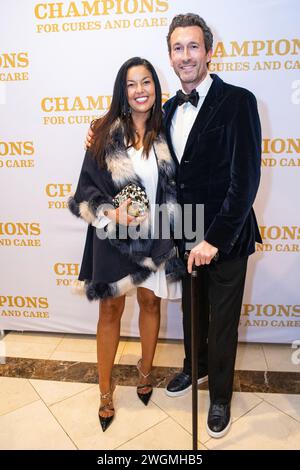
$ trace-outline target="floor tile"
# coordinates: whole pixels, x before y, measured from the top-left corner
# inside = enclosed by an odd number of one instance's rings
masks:
[[[39,396],[45,403],[48,406],[61,401],[85,390],[91,387],[95,387],[96,386],[86,383],[81,383],[65,382],[46,380],[40,380],[30,379],[29,381],[33,388],[35,389]]]
[[[63,333],[59,333],[37,332],[27,332],[11,331],[4,337],[3,341],[7,343],[10,342],[16,342],[20,343],[21,342],[25,343],[52,344],[58,345],[66,335]]]
[[[263,350],[262,345],[254,343],[239,343],[238,346],[235,367],[236,370],[263,370],[263,371],[267,370],[267,366]]]
[[[190,433],[192,432],[192,393],[190,392],[186,395],[182,397],[168,397],[163,389],[156,389],[156,392],[152,399],[160,408]],[[232,414],[233,420],[237,419],[262,401],[260,398],[253,394],[237,392],[233,394],[232,407]],[[206,424],[209,405],[209,396],[208,391],[202,391],[198,391],[198,407],[199,411],[198,420],[199,440],[204,444],[210,437],[206,431]]]
[[[175,343],[159,342],[156,347],[156,351],[153,363],[154,367],[155,366],[182,367],[184,355],[183,349],[183,345],[180,343]],[[123,364],[136,365],[138,360],[141,356],[141,346],[140,341],[127,341],[124,348],[120,359],[118,364]]]
[[[16,378],[6,377],[0,377],[0,415],[10,412],[16,409],[40,399],[38,395],[27,379]]]
[[[166,343],[158,343],[154,359],[154,366],[173,367],[183,367],[184,351],[183,343],[175,344],[177,343]]]
[[[56,450],[60,449],[69,450],[76,448],[70,439],[57,422],[45,404],[41,401],[37,401],[4,415],[0,416],[0,449],[7,449],[14,450],[18,449],[35,450],[44,450],[48,449]]]
[[[117,387],[114,396],[114,404],[116,411],[116,416],[113,422],[104,434],[101,429],[98,418],[99,396],[98,387],[95,386],[72,397],[50,407],[51,410],[59,422],[80,449],[113,449],[121,445],[130,439],[145,431],[150,427],[165,419],[167,415],[151,401],[146,408],[138,398],[134,387]]]
[[[119,447],[118,450],[167,450],[192,450],[192,435],[185,430],[180,425],[170,418],[168,418],[161,422],[129,441]],[[199,442],[199,451],[205,447]]]
[[[300,422],[300,396],[298,395],[285,394],[269,393],[258,393],[257,395],[264,400],[270,404],[277,408],[284,413],[292,417]]]
[[[295,349],[292,348],[291,345],[275,344],[264,344],[263,349],[266,359],[268,370],[273,371],[283,371],[300,372],[300,364],[294,364],[292,360],[293,358],[293,353],[295,353]]]
[[[211,439],[205,444],[209,449],[218,450],[216,449],[245,450],[287,450],[291,449],[300,450],[300,423],[281,412],[266,402],[263,402],[235,422],[227,435],[220,439]]]
[[[69,340],[63,339],[59,346],[55,350],[50,357],[51,360],[78,361],[83,362],[97,362],[97,358],[96,339],[89,339],[71,339]],[[115,363],[118,363],[120,359],[124,349],[126,342],[124,341],[120,341],[116,354]]]
[[[5,357],[35,358],[33,359],[48,359],[55,350],[58,344],[52,342],[48,342],[44,343],[23,341],[19,342],[15,341],[5,342],[4,351]]]
[[[69,351],[59,351],[55,350],[50,356],[49,358],[50,360],[59,361],[69,361],[97,363],[97,356],[96,351],[94,352]]]
[[[67,335],[61,341],[56,351],[58,352],[62,351],[67,352],[96,352],[96,339],[94,335],[92,335],[89,337],[82,337],[82,335],[78,335],[78,337],[71,335]]]
[[[125,344],[120,358],[118,362],[120,364],[136,365],[138,360],[141,356],[141,345],[139,340],[130,340],[125,342]]]

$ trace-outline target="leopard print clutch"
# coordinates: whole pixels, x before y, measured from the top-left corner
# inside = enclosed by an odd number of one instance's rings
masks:
[[[128,207],[128,214],[135,217],[141,216],[145,215],[149,207],[149,201],[146,192],[141,188],[134,183],[130,183],[123,188],[113,199],[113,204],[115,208],[119,207],[123,202],[130,198],[132,203]]]

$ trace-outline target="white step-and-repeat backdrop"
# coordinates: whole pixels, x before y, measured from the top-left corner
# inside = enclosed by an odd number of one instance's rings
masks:
[[[287,342],[300,338],[300,300],[299,295],[300,261],[300,235],[299,212],[300,188],[300,49],[299,28],[300,6],[298,0],[140,0],[106,0],[42,2],[31,0],[0,0],[0,176],[1,180],[0,243],[1,252],[0,329],[95,333],[99,306],[73,294],[71,289],[79,270],[86,230],[85,223],[74,218],[67,210],[65,201],[76,185],[84,154],[83,143],[88,126],[93,118],[105,113],[110,103],[114,78],[121,64],[129,57],[139,55],[151,60],[159,73],[165,100],[179,88],[178,80],[169,64],[166,41],[168,26],[172,17],[177,13],[194,12],[204,17],[214,32],[214,56],[210,69],[226,81],[251,89],[257,96],[263,129],[263,155],[261,188],[255,204],[264,243],[251,258],[240,326],[240,339],[248,341]],[[180,303],[163,303],[161,337],[178,338],[182,337]],[[128,297],[123,319],[122,334],[136,336],[138,312],[134,297]]]

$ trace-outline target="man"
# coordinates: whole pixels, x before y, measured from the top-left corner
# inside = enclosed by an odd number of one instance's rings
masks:
[[[176,96],[167,101],[164,107],[167,140],[177,167],[178,198],[181,205],[191,204],[194,210],[197,204],[204,204],[204,239],[191,250],[187,266],[189,274],[193,264],[200,266],[198,278],[199,288],[199,315],[198,384],[209,379],[210,405],[207,422],[208,435],[216,438],[224,436],[231,426],[230,407],[232,395],[234,368],[237,347],[238,327],[244,287],[248,256],[255,251],[255,242],[262,242],[252,206],[257,192],[260,178],[261,150],[261,131],[255,96],[247,90],[224,83],[219,77],[208,73],[208,65],[212,56],[213,34],[203,19],[193,13],[174,17],[171,23],[167,39],[171,64],[181,83],[183,91],[178,92]],[[191,388],[191,370],[190,277],[188,273],[183,280],[183,297],[182,302],[185,357],[182,372],[175,376],[168,385],[166,391],[167,395],[173,397],[185,395]],[[92,136],[91,130],[86,142],[88,146]]]
[[[255,96],[247,90],[224,83],[219,77],[208,73],[208,65],[212,56],[213,34],[203,19],[194,14],[178,15],[172,20],[167,38],[170,62],[181,83],[182,89],[164,105],[167,139],[177,166],[178,197],[180,204],[204,205],[204,239],[190,250],[187,267],[190,274],[193,264],[200,266],[198,278],[199,288],[199,317],[198,384],[209,379],[210,405],[207,423],[208,434],[216,438],[224,436],[231,426],[230,411],[239,322],[248,256],[255,251],[255,241],[262,242],[252,206],[257,192],[260,178],[261,152],[261,131]],[[167,396],[181,396],[191,389],[191,370],[190,277],[188,273],[183,281],[183,297],[182,301],[185,355],[183,371],[172,379],[166,390]]]

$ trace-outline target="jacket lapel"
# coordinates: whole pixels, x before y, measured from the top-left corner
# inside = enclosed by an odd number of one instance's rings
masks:
[[[164,119],[166,132],[166,136],[167,144],[168,144],[171,155],[177,167],[178,165],[179,167],[179,163],[173,147],[171,136],[171,127],[172,119],[176,109],[177,105],[176,97],[174,97],[170,99],[170,104],[167,109],[165,113]]]
[[[181,161],[188,160],[191,154],[190,150],[198,136],[203,132],[204,132],[217,111],[220,100],[223,94],[223,82],[216,74],[211,74],[213,82],[198,114],[190,132]],[[177,106],[176,98],[174,97],[170,100],[170,104],[167,109],[165,115],[166,138],[170,149],[171,154],[177,166],[179,166],[179,163],[173,148],[170,129],[171,130],[172,119]]]
[[[221,98],[223,94],[223,81],[216,75],[211,75],[213,82],[206,96],[193,125],[187,140],[183,155],[182,160],[189,160],[192,152],[190,151],[199,135],[201,135],[206,129],[217,112],[219,103]]]

